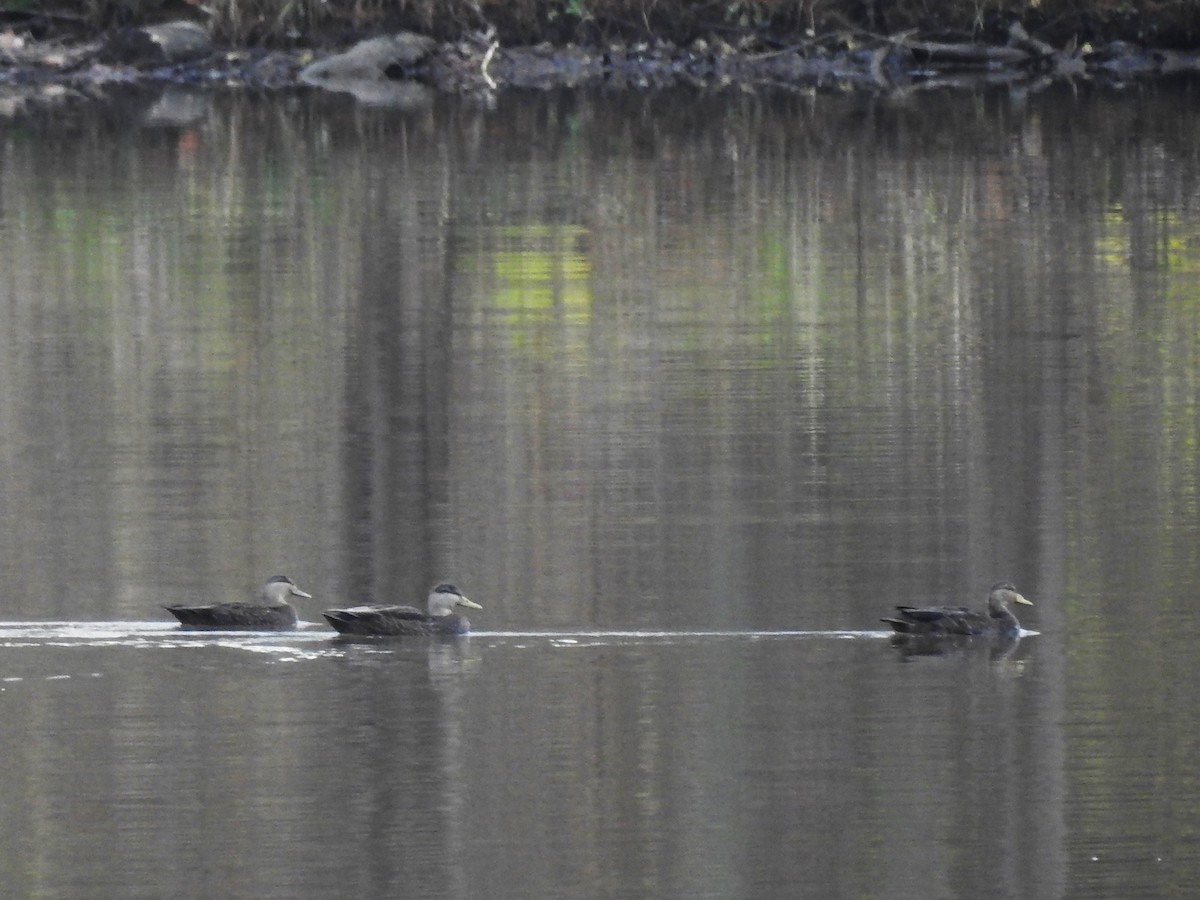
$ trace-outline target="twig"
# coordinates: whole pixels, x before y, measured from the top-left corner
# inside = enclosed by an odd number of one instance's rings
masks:
[[[492,59],[496,51],[499,46],[499,42],[493,41],[489,46],[485,54],[481,63],[481,74],[490,89],[495,90],[497,85],[493,78],[489,74],[488,69]]]

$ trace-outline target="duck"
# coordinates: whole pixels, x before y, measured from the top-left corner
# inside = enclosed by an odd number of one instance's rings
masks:
[[[480,610],[482,606],[469,599],[453,584],[442,582],[432,588],[427,599],[428,613],[411,606],[395,605],[364,605],[341,609],[326,610],[322,615],[339,634],[367,636],[456,636],[469,633],[470,622],[455,611],[456,607]]]
[[[976,612],[964,607],[926,607],[896,606],[897,617],[885,617],[880,620],[890,625],[897,635],[932,637],[948,636],[1005,638],[1019,636],[1021,631],[1020,623],[1009,608],[1009,604],[1033,606],[1032,602],[1023,597],[1010,582],[1002,580],[992,584],[988,597],[986,613]]]
[[[310,594],[302,590],[287,575],[277,575],[266,580],[257,603],[236,602],[199,606],[171,605],[163,607],[180,621],[183,630],[216,630],[281,631],[293,629],[297,622],[297,613],[289,602],[290,597],[311,598]]]

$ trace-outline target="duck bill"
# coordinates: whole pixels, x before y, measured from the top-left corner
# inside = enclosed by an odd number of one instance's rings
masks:
[[[297,587],[293,586],[290,591],[291,595],[304,598],[312,599],[312,595],[302,590]]]
[[[460,595],[456,602],[456,605],[472,609],[481,610],[484,608],[483,607],[466,597]]]
[[[1030,601],[1018,593],[1014,592],[1010,599],[1012,602],[1022,605],[1034,606],[1034,604]]]

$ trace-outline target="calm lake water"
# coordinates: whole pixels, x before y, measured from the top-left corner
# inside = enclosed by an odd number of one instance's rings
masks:
[[[0,882],[11,897],[1145,898],[1194,896],[1200,877],[1200,111],[1196,84],[1172,82],[1116,89],[1084,84],[1033,94],[842,95],[726,92],[503,94],[493,102],[429,96],[402,109],[371,108],[339,95],[129,94],[113,107],[78,103],[0,120],[0,756]],[[1018,611],[1029,633],[1014,648],[907,656],[889,643],[878,620],[896,602],[980,604],[1002,576],[1037,604]],[[483,605],[465,641],[344,642],[319,623],[321,609],[374,599],[413,603],[445,578]],[[180,634],[159,604],[244,599],[277,572],[309,591],[301,631],[280,635]]]

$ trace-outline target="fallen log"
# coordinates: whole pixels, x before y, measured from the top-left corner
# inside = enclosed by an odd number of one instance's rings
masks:
[[[896,43],[918,57],[923,57],[929,62],[965,65],[988,66],[1018,66],[1031,62],[1032,56],[1027,50],[1013,46],[1000,46],[971,43],[949,43],[903,40]]]

